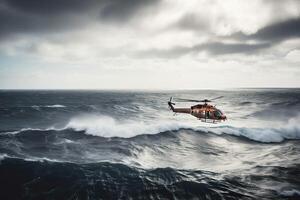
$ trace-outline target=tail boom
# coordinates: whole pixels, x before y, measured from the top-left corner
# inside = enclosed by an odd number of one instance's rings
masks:
[[[173,105],[175,104],[169,101],[168,104],[171,110],[176,113],[186,113],[190,114],[191,113],[191,109],[189,108],[175,108]]]
[[[174,111],[172,112],[179,113],[185,113],[190,114],[191,113],[191,109],[189,108],[176,108],[172,109]]]

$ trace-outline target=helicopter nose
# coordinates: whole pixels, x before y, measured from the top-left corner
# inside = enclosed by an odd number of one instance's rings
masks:
[[[222,120],[227,120],[227,117],[224,115],[222,115],[221,119],[222,117]]]

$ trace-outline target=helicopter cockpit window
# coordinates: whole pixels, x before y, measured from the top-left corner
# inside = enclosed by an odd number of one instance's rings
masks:
[[[221,117],[222,115],[221,111],[217,110],[214,112],[214,115],[217,117]]]

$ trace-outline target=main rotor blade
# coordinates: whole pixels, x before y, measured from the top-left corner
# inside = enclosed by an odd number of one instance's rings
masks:
[[[204,102],[201,100],[197,100],[189,99],[177,98],[173,98],[177,101],[186,102]]]
[[[209,100],[211,101],[219,99],[224,97],[225,96],[221,96],[217,97]]]
[[[212,99],[197,100],[191,99],[178,98],[174,98],[175,101],[188,102],[211,102],[211,101],[219,99],[225,97],[223,96],[218,96],[220,97],[216,97]]]

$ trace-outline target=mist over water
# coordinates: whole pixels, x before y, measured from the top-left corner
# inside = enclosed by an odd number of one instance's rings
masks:
[[[51,196],[55,199],[119,199],[137,198],[144,199],[190,199],[194,198],[209,199],[300,199],[300,139],[300,89],[240,89],[238,90],[216,90],[152,92],[121,91],[0,91],[0,150],[1,158],[0,171],[2,192],[1,199],[39,199]],[[201,99],[225,96],[212,104],[223,111],[228,119],[225,123],[211,124],[203,123],[190,115],[179,114],[174,116],[167,106],[167,102],[171,96],[184,98]],[[194,104],[175,102],[177,107],[189,107]]]

